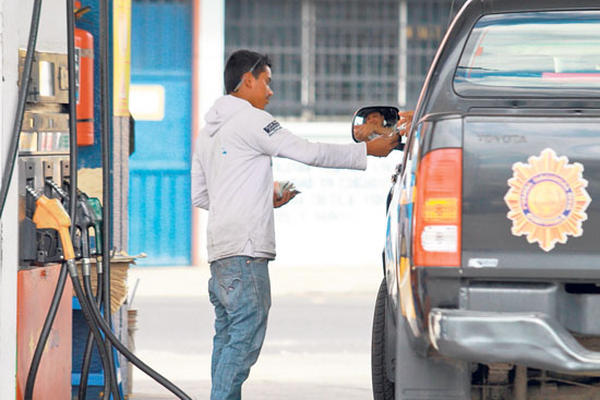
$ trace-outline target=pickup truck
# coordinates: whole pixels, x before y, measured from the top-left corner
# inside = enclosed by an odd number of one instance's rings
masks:
[[[377,297],[373,323],[372,356],[373,391],[375,400],[442,399],[600,399],[600,2],[596,0],[468,0],[449,27],[427,75],[387,204],[386,244],[383,254],[383,279]]]

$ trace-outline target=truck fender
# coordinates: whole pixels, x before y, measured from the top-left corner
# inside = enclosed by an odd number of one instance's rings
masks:
[[[406,400],[418,398],[442,398],[448,400],[470,400],[471,374],[469,363],[465,361],[449,359],[440,356],[429,349],[426,351],[413,339],[408,326],[400,312],[397,316],[395,334],[396,334],[395,391],[396,400]]]

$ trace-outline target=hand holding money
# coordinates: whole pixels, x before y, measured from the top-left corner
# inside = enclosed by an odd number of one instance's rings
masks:
[[[275,181],[274,183],[273,202],[274,208],[280,207],[288,202],[297,195],[297,194],[301,192],[297,190],[292,182],[288,181]]]

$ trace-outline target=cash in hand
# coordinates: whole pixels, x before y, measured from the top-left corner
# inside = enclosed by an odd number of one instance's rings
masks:
[[[281,199],[286,191],[289,191],[296,194],[301,193],[296,188],[293,182],[289,181],[276,181],[275,183],[275,187],[277,198],[277,199]]]

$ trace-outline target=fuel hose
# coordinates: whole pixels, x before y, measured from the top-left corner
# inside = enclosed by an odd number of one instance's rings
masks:
[[[78,195],[78,220],[79,224],[78,228],[81,232],[82,266],[82,271],[89,271],[91,263],[90,257],[92,252],[89,236],[89,229],[96,226],[95,215],[87,200],[87,196],[79,192]],[[104,347],[104,341],[95,341],[91,329],[87,337],[84,352],[81,369],[79,388],[79,399],[85,399],[87,392],[87,382],[91,365],[91,360],[94,341],[98,346]],[[97,286],[95,303],[100,309],[102,297],[102,266],[97,264]],[[104,383],[104,393],[112,391],[111,380],[105,378]],[[114,388],[118,390],[118,385],[115,379],[114,384]]]
[[[74,37],[75,27],[74,0],[66,0],[67,41],[69,92],[69,129],[70,133],[69,137],[70,159],[70,198],[71,236],[73,242],[75,239],[77,220],[76,222],[78,197],[77,189],[78,185],[77,174],[78,159],[77,136],[76,93],[75,39]],[[106,387],[106,381],[110,382],[110,387],[114,399],[120,399],[112,355],[112,351],[109,347],[105,347],[104,377]],[[100,347],[104,343],[98,329],[92,329],[93,319],[87,322],[96,340]],[[80,304],[83,312],[86,296],[80,297]],[[109,399],[109,395],[106,390],[104,394],[105,399]],[[93,308],[94,304],[90,304],[89,307]]]
[[[25,389],[24,400],[33,400],[35,380],[44,348],[48,339],[53,322],[64,290],[65,280],[65,273],[70,271],[70,269],[75,268],[75,255],[69,229],[72,227],[70,218],[61,204],[58,199],[50,199],[45,196],[39,194],[31,187],[26,188],[28,194],[34,197],[36,201],[36,210],[32,218],[38,229],[53,229],[57,231],[62,245],[64,256],[66,260],[63,264],[61,270],[54,295],[35,350],[29,370]],[[85,296],[78,297],[87,322],[97,338],[101,338],[101,335],[91,316],[87,305]],[[100,353],[104,366],[108,361],[105,351]],[[105,395],[105,398],[110,398]]]
[[[151,368],[140,359],[128,350],[119,340],[114,334],[109,326],[108,326],[99,312],[95,307],[91,307],[92,315],[98,325],[102,330],[107,338],[115,347],[123,355],[137,367],[157,382],[170,391],[180,399],[185,400],[192,400],[189,396],[167,379]],[[87,288],[88,302],[93,301],[91,283],[89,273],[86,277],[84,273],[83,278],[84,284]]]
[[[87,323],[95,338],[101,337],[100,330],[96,323],[91,310],[95,309],[93,305],[88,304],[88,299],[83,291],[78,277],[78,273],[76,265],[74,262],[70,263],[67,262],[68,271],[77,297],[81,306],[82,312]],[[109,379],[106,374],[107,368],[107,364],[112,364],[112,359],[111,354],[107,353],[105,348],[102,344],[101,346],[102,340],[98,341],[97,340],[99,353],[105,361],[103,364],[105,375],[105,382]],[[105,391],[103,398],[106,400],[110,399],[111,392],[115,400],[121,398],[118,389],[116,392],[112,390],[112,383],[111,385],[111,391]]]
[[[111,217],[111,212],[112,202],[111,195],[112,191],[111,182],[111,160],[110,156],[111,142],[109,91],[109,28],[108,1],[100,1],[99,33],[100,37],[99,49],[100,53],[101,127],[102,178],[103,197],[102,200],[102,241],[103,287],[104,319],[109,327],[112,328],[111,310],[110,253],[111,240],[110,233],[112,228]],[[112,354],[112,347],[107,339],[105,343],[108,352]]]
[[[89,374],[91,367],[93,344],[96,343],[99,353],[104,345],[102,342],[95,342],[92,331],[90,330],[87,337],[82,362],[78,394],[78,399],[84,399],[86,398]],[[95,300],[98,307],[100,307],[102,299],[101,300],[102,292],[102,285],[101,274],[98,274],[96,296]],[[109,388],[106,386],[110,382],[105,379],[104,391],[107,392]]]
[[[96,201],[93,206],[91,199],[84,195],[84,200],[88,203],[89,207],[92,212],[93,227],[95,240],[95,247],[93,251],[96,258],[96,272],[97,276],[96,303],[99,309],[102,309],[103,299],[103,268],[100,256],[102,251],[101,240],[101,214],[99,206],[96,210]],[[81,377],[78,396],[79,399],[85,399],[87,391],[87,381],[91,365],[94,339],[91,331],[89,331],[82,362],[81,373]],[[110,390],[107,386],[108,382],[106,379],[105,382],[104,392]],[[104,346],[104,344],[97,343],[98,346]]]

